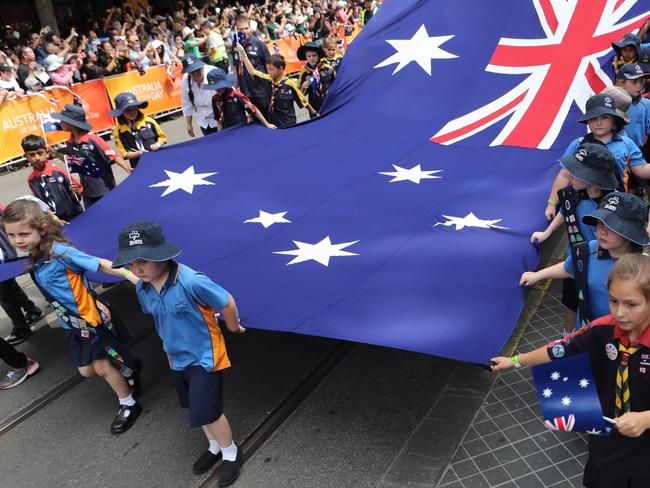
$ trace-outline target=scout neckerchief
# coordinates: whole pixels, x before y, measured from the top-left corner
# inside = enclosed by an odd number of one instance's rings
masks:
[[[578,304],[581,327],[587,325],[591,320],[591,313],[588,298],[588,278],[589,244],[582,236],[579,229],[576,212],[581,194],[570,186],[565,187],[565,188],[558,190],[559,201],[562,207],[570,246],[570,250],[573,262],[575,283],[578,294]]]
[[[620,360],[616,376],[615,399],[615,416],[618,417],[625,413],[629,412],[631,409],[629,382],[629,365],[631,358],[641,347],[627,347],[622,344],[622,342],[619,342],[619,346]]]
[[[104,340],[104,350],[107,355],[119,363],[134,369],[133,357],[125,345],[129,338],[125,331],[121,331],[113,322],[108,305],[91,289],[86,288],[94,300],[102,320],[101,324],[94,326],[78,315],[74,313],[59,302],[40,284],[32,270],[30,275],[34,283],[54,310],[55,314],[71,327],[72,332],[83,339],[95,343],[101,335]],[[57,259],[66,269],[70,269],[60,260],[52,256],[50,260]]]

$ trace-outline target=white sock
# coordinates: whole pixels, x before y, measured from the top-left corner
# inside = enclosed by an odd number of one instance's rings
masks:
[[[119,404],[122,406],[128,406],[130,407],[135,405],[136,403],[135,399],[133,397],[130,393],[127,397],[123,398],[119,398]]]
[[[209,449],[208,449],[212,454],[217,455],[220,451],[220,447],[216,439],[208,439],[209,441]]]
[[[235,461],[237,454],[238,450],[236,445],[233,441],[230,446],[225,447],[221,446],[220,447],[222,455],[222,459],[225,461]]]

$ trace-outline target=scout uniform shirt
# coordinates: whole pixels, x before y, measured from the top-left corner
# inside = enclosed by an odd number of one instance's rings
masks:
[[[52,256],[47,260],[36,263],[33,272],[35,279],[42,288],[46,290],[49,295],[67,310],[80,317],[93,326],[97,326],[104,322],[94,298],[89,291],[91,287],[85,272],[97,272],[99,268],[99,258],[89,255],[65,243],[57,242],[53,246]],[[59,316],[59,320],[64,329],[71,329],[70,325]]]
[[[226,306],[229,296],[228,292],[213,282],[206,276],[172,260],[168,277],[159,294],[152,285],[141,280],[137,283],[136,292],[144,313],[153,315],[157,331],[163,342],[163,348],[167,354],[171,369],[175,371],[182,371],[192,366],[200,366],[207,372],[216,372],[230,367],[223,336],[215,318],[215,310]]]
[[[256,70],[253,74],[259,78],[266,81],[267,85],[271,87],[272,93],[271,99],[268,110],[269,118],[269,122],[279,127],[285,127],[296,123],[296,117],[293,103],[296,102],[301,108],[305,108],[309,103],[294,80],[292,80],[286,77],[275,83],[269,75]]]
[[[611,315],[606,315],[595,320],[566,339],[549,344],[547,351],[549,358],[553,360],[586,352],[589,354],[603,415],[611,418],[615,417],[615,389],[617,372],[623,354],[619,352],[619,342],[626,346],[641,346],[640,350],[629,357],[629,381],[631,412],[638,412],[650,410],[650,326],[646,329],[636,343],[630,344],[627,333],[621,329]],[[599,470],[609,475],[628,477],[650,477],[650,430],[646,430],[639,438],[624,437],[614,429],[609,436],[589,435],[589,455]]]
[[[328,91],[336,76],[334,68],[326,61],[320,61],[316,68],[312,68],[309,64],[305,64],[299,75],[299,80],[298,84],[301,88],[304,82],[310,80],[310,85],[308,89],[308,101],[312,108],[318,112],[323,104],[324,98]]]
[[[71,183],[75,184],[83,190],[81,184],[75,179],[71,177],[62,169],[53,165],[51,161],[47,161],[42,171],[37,171],[35,168],[28,177],[28,184],[33,194],[48,205],[58,218],[65,220],[70,220],[83,212],[83,208],[75,196],[70,188]]]
[[[167,137],[154,119],[148,116],[145,116],[140,119],[135,121],[134,127],[127,122],[126,124],[117,124],[114,128],[113,133],[117,147],[124,158],[127,152],[134,151],[150,150],[151,145],[159,141],[167,143]],[[135,166],[139,160],[139,158],[131,160],[131,164]]]
[[[235,89],[225,89],[223,92],[217,91],[212,99],[212,104],[215,117],[219,122],[222,128],[227,128],[238,124],[247,123],[247,113],[253,114],[257,112],[257,108],[252,103],[248,97],[241,92]],[[245,105],[251,105],[247,109]]]
[[[249,97],[254,98],[269,98],[271,95],[271,91],[267,84],[261,83],[252,76],[244,66],[238,54],[235,52],[234,60],[238,81],[239,88]],[[251,35],[243,44],[245,50],[248,58],[256,70],[263,72],[266,70],[266,61],[270,55],[266,44],[256,37]]]
[[[75,158],[82,161],[91,161],[101,168],[101,175],[98,177],[93,177],[85,174],[75,169],[75,163],[69,163],[70,172],[79,172],[81,181],[84,188],[84,196],[94,198],[102,197],[116,186],[115,180],[111,166],[115,159],[115,152],[102,138],[93,133],[89,132],[80,137],[76,143],[72,136],[67,143],[66,150],[67,156]]]

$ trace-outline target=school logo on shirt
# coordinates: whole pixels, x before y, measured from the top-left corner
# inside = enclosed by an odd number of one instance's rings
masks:
[[[607,356],[610,360],[614,361],[617,359],[618,355],[618,351],[617,347],[613,344],[612,343],[608,343],[605,347],[606,352]]]
[[[180,314],[185,313],[188,309],[188,303],[185,301],[181,300],[175,303],[175,310],[176,314]]]
[[[143,245],[143,241],[139,238],[141,237],[139,232],[137,231],[134,231],[130,232],[129,237],[130,241],[129,242],[129,246],[138,245]]]

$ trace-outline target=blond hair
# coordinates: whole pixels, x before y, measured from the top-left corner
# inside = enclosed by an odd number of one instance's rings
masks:
[[[624,256],[617,260],[610,272],[607,285],[610,287],[612,282],[617,280],[622,281],[631,280],[636,282],[646,299],[650,299],[650,256],[639,253],[624,254]]]

